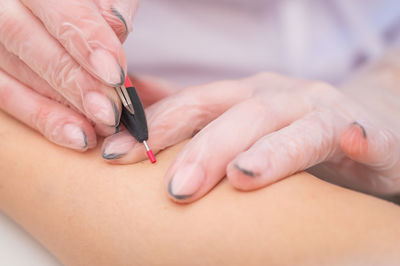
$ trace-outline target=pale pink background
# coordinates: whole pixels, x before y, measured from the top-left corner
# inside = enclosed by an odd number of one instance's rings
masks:
[[[349,71],[364,61],[372,60],[380,55],[385,48],[398,40],[400,32],[400,2],[396,0],[282,0],[278,1],[266,0],[143,0],[133,26],[133,32],[125,46],[128,54],[129,68],[130,72],[144,72],[169,78],[188,84],[227,78],[235,78],[250,75],[260,71],[277,71],[297,76],[336,82],[344,78]]]

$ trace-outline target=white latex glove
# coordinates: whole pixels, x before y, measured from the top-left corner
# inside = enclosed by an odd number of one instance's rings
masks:
[[[392,194],[400,192],[400,135],[388,125],[384,125],[356,102],[348,98],[339,91],[328,84],[294,79],[268,73],[264,73],[246,79],[229,81],[223,81],[186,89],[154,104],[146,109],[148,119],[150,136],[148,142],[155,152],[195,135],[177,157],[166,174],[165,185],[172,199],[179,202],[191,202],[202,197],[216,185],[225,175],[236,188],[243,190],[251,190],[263,187],[286,177],[296,172],[301,171],[320,163],[333,173],[334,182],[360,190],[378,194]],[[144,145],[137,143],[125,130],[105,139],[103,146],[103,157],[114,163],[132,163],[145,159]]]
[[[0,0],[0,99],[0,108],[32,127],[57,144],[83,151],[96,145],[96,132],[102,135],[114,134],[119,121],[121,106],[117,95],[113,87],[123,84],[126,73],[126,60],[121,41],[124,41],[131,29],[130,25],[140,0]]]

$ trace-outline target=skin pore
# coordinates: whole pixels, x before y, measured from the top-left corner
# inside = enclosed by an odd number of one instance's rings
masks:
[[[159,154],[155,165],[145,162],[129,165],[110,165],[102,161],[99,148],[82,154],[58,147],[0,111],[0,209],[21,225],[44,245],[65,265],[271,265],[393,265],[399,260],[400,232],[400,208],[393,204],[376,198],[329,184],[305,173],[298,174],[263,189],[246,193],[235,190],[228,182],[224,181],[202,199],[190,205],[179,205],[169,200],[164,189],[163,176],[183,144],[171,148]]]

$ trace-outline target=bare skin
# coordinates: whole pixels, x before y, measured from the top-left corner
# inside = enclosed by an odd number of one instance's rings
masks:
[[[250,193],[239,192],[224,180],[201,200],[189,205],[178,205],[169,200],[164,190],[162,177],[182,145],[175,146],[160,154],[156,166],[146,162],[124,166],[113,166],[102,161],[97,149],[84,154],[58,147],[5,114],[0,112],[0,170],[0,209],[20,224],[51,251],[65,265],[269,265],[393,265],[399,261],[400,231],[400,208],[388,202],[327,183],[305,173],[298,174],[266,188]]]

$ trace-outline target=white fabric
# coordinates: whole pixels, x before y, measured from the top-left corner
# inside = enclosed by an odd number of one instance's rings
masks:
[[[61,266],[61,264],[37,242],[29,235],[0,211],[0,265],[3,266]]]
[[[284,0],[279,1],[267,0],[143,0],[134,23],[133,31],[125,46],[127,51],[129,71],[147,73],[169,78],[187,84],[210,81],[218,79],[235,78],[250,75],[260,71],[275,71],[301,77],[319,79],[333,82],[340,81],[356,66],[363,62],[380,56],[385,47],[394,42],[400,30],[400,3],[396,0]]]

